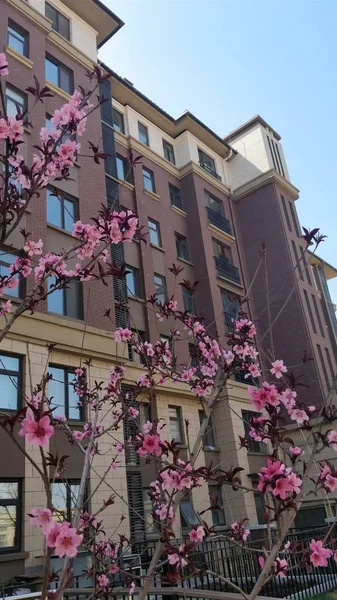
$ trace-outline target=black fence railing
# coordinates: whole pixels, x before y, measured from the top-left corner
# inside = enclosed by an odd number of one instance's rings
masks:
[[[230,235],[232,235],[232,232],[229,220],[224,216],[215,211],[209,207],[206,207],[209,222],[216,227],[229,234]]]
[[[200,160],[199,163],[200,166],[207,172],[218,180],[221,181],[222,179],[220,175],[206,163],[204,161]]]
[[[214,257],[216,268],[220,276],[224,277],[236,283],[240,283],[240,278],[238,268],[229,262],[229,260],[223,257],[218,257],[216,256]]]

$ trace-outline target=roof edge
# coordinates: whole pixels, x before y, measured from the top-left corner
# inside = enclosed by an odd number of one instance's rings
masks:
[[[121,19],[110,9],[100,0],[93,0],[94,3],[110,17],[117,22],[117,27],[103,40],[97,45],[98,50],[99,49],[114,35],[125,25],[124,21]]]
[[[236,137],[242,133],[248,130],[256,124],[258,123],[272,132],[274,136],[278,141],[281,140],[281,136],[277,133],[275,129],[268,124],[261,116],[257,114],[247,121],[232,131],[224,137],[224,141],[229,141],[231,138]]]

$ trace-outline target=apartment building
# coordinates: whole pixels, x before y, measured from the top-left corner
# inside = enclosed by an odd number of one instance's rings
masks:
[[[258,116],[223,140],[188,111],[175,120],[133,87],[131,83],[111,71],[111,79],[103,84],[101,92],[113,99],[88,119],[88,128],[80,143],[103,139],[103,148],[110,154],[104,164],[97,165],[80,155],[68,181],[56,183],[62,199],[57,205],[49,190],[35,202],[22,224],[37,239],[42,238],[48,251],[70,247],[72,218],[89,222],[105,201],[109,207],[134,209],[149,235],[148,244],[133,243],[111,248],[114,261],[127,264],[128,272],[125,284],[114,280],[106,287],[97,282],[73,287],[40,306],[36,314],[22,316],[0,347],[1,410],[13,410],[40,380],[46,368],[53,373],[58,401],[71,427],[78,428],[86,419],[72,404],[71,383],[74,370],[85,359],[92,359],[87,378],[106,381],[115,355],[112,326],[103,313],[110,307],[116,326],[129,325],[139,337],[152,340],[169,339],[171,324],[158,322],[153,312],[145,309],[142,301],[155,292],[160,300],[174,293],[181,308],[204,316],[212,333],[224,344],[240,299],[248,293],[248,309],[257,323],[261,357],[266,364],[271,351],[299,370],[310,383],[307,402],[320,401],[331,382],[336,362],[336,318],[326,283],[337,271],[314,255],[297,280],[293,266],[304,247],[295,208],[298,191],[290,181],[279,135]],[[97,51],[124,23],[98,0],[0,0],[0,51],[6,51],[10,69],[6,82],[7,111],[15,111],[15,103],[31,108],[31,99],[25,92],[34,74],[56,94],[35,108],[31,118],[34,129],[25,132],[24,154],[30,156],[41,127],[79,85],[87,86],[86,72],[97,60]],[[32,507],[46,504],[41,483],[28,459],[0,431],[0,454],[11,458],[0,463],[0,586],[15,575],[40,571],[43,538],[31,525],[28,515]],[[243,372],[226,386],[227,403],[216,408],[197,465],[212,464],[224,468],[239,465],[245,468],[244,481],[253,485],[265,453],[264,446],[251,442],[249,452],[239,448],[239,435],[244,435],[251,408]],[[148,490],[154,471],[129,449],[125,461],[117,472],[111,472],[90,502],[93,513],[115,489],[119,495],[105,513],[105,530],[113,532],[124,514],[123,531],[142,541],[157,537]],[[263,508],[259,497],[211,487],[197,490],[182,502],[178,535],[197,521],[197,512],[210,507],[210,497],[216,497],[220,509],[205,513],[204,519],[220,528],[237,519],[248,517],[252,526],[262,523]],[[159,391],[151,407],[151,417],[166,419],[165,436],[181,441],[183,456],[196,437],[202,415],[200,403],[182,387],[166,384]],[[56,480],[53,492],[55,505],[67,515],[71,512],[81,472],[81,457],[58,432],[49,450],[70,454],[65,473],[70,486]],[[252,286],[262,240],[267,244],[269,262],[275,267],[268,271],[272,321],[276,317],[293,285],[293,294],[270,334],[265,304],[265,275],[259,272]],[[88,493],[96,487],[98,479],[111,462],[111,440],[103,440],[102,454],[94,458],[95,471],[88,484]],[[200,282],[195,298],[179,285],[173,290],[172,262],[185,268],[181,278]],[[143,370],[138,358],[126,349],[127,383],[131,386]],[[193,361],[194,346],[183,336],[177,347],[179,361],[186,364]],[[17,233],[1,256],[1,268],[8,267],[22,241]],[[128,160],[130,153],[143,156],[140,164],[130,170]],[[75,572],[80,573],[87,559],[82,553],[73,564]],[[39,460],[37,450],[26,443],[25,450]],[[303,349],[315,358],[302,365]],[[141,405],[141,418],[148,419],[148,405]],[[120,438],[128,439],[128,421]],[[50,353],[46,347],[49,343],[57,344]]]

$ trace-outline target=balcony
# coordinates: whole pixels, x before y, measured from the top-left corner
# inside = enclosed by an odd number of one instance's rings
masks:
[[[213,210],[209,207],[206,207],[209,223],[210,223],[219,229],[229,234],[230,235],[232,235],[232,232],[229,220],[225,217],[219,213]]]
[[[229,262],[229,260],[223,257],[215,257],[214,258],[217,271],[218,271],[219,276],[223,277],[232,281],[240,285],[240,278],[238,268]]]
[[[199,164],[204,170],[217,179],[217,180],[222,181],[222,180],[221,176],[217,174],[217,172],[208,165],[208,164],[201,160],[199,160]]]

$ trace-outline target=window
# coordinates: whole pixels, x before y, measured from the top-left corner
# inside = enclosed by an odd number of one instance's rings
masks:
[[[18,110],[22,114],[26,110],[27,104],[27,99],[25,94],[14,88],[10,86],[6,85],[6,107],[7,117],[11,116],[16,117]]]
[[[328,348],[325,348],[325,352],[327,361],[331,375],[332,381],[335,389],[335,393],[337,391],[336,388],[336,377],[337,371],[334,370],[333,367],[330,355]]]
[[[66,288],[54,290],[47,297],[47,311],[74,318],[81,319],[83,318],[82,312],[82,308],[81,285],[79,281],[74,280],[68,283]],[[48,291],[53,289],[56,281],[55,276],[51,275],[48,279]]]
[[[143,168],[143,179],[144,189],[151,192],[155,193],[155,184],[153,171],[150,170],[144,167]]]
[[[160,226],[158,222],[148,218],[148,222],[150,239],[151,244],[158,247],[162,247],[160,228]]]
[[[234,322],[238,319],[238,315],[240,308],[240,302],[238,298],[234,295],[229,292],[221,290],[221,297],[224,315],[225,324],[228,332],[233,332]]]
[[[212,521],[214,526],[220,526],[226,524],[221,490],[218,486],[210,485],[208,489],[209,489],[209,494],[211,507],[215,507],[211,509],[212,516]]]
[[[52,502],[55,509],[55,517],[57,521],[66,521],[71,522],[78,498],[80,486],[80,480],[68,480],[67,482],[57,481],[53,482],[51,486],[52,498]]]
[[[166,283],[165,278],[160,275],[156,274],[154,275],[155,285],[155,291],[158,304],[159,303],[164,304],[167,298]]]
[[[210,416],[208,421],[208,425],[207,426],[206,431],[203,437],[203,446],[204,448],[215,449],[216,445],[214,435],[213,425],[212,420],[212,416]],[[199,410],[199,418],[200,426],[201,426],[205,417],[205,413],[203,410]]]
[[[293,222],[297,237],[300,237],[300,233],[298,225],[297,217],[296,216],[294,206],[292,202],[290,200],[289,204]]]
[[[303,290],[305,300],[309,316],[311,322],[311,326],[314,333],[317,334],[316,324],[315,323],[312,310],[311,307],[308,295],[306,290]]]
[[[267,137],[268,143],[272,159],[274,169],[284,177],[285,177],[285,174],[277,142],[268,136]]]
[[[222,201],[218,199],[210,194],[208,194],[208,207],[219,215],[223,216],[225,215]]]
[[[322,337],[325,337],[323,326],[319,311],[315,295],[313,293],[312,295],[312,299],[316,316],[319,327],[320,333]]]
[[[117,154],[116,157],[117,173],[117,177],[122,180],[131,183],[131,170],[129,161],[124,157],[121,156]]]
[[[311,506],[302,508],[297,512],[294,523],[294,526],[299,529],[312,529],[316,527],[326,527],[326,520],[327,516],[325,506]]]
[[[75,378],[75,374],[74,370],[65,367],[53,366],[52,365],[48,368],[48,372],[52,377],[48,383],[48,391],[51,407],[55,409],[53,413],[55,415],[62,415],[71,420],[83,420],[83,412],[82,408],[78,406],[79,402],[79,397],[75,392],[73,383]]]
[[[224,244],[213,238],[212,240],[213,242],[213,250],[216,257],[223,259],[231,264],[233,264],[232,253],[231,247]]]
[[[45,4],[45,11],[46,17],[52,21],[52,28],[65,38],[70,41],[70,20],[61,13],[55,8],[47,2]]]
[[[29,51],[29,35],[27,31],[15,23],[11,19],[8,22],[8,46],[10,47],[20,54],[24,56],[28,57]]]
[[[331,385],[331,380],[329,376],[327,371],[326,366],[321,347],[318,343],[317,345],[317,348],[321,365],[322,370],[324,377],[327,389],[330,391]]]
[[[189,353],[191,365],[193,367],[197,367],[198,363],[197,350],[196,345],[192,343],[189,343],[188,345],[189,349]]]
[[[149,146],[148,130],[146,126],[139,122],[138,123],[138,127],[139,141],[145,145]]]
[[[20,480],[0,480],[0,553],[5,552],[12,552],[20,550],[21,540],[21,510],[22,488]]]
[[[292,232],[292,230],[289,215],[285,199],[282,194],[281,196],[281,201],[283,209],[284,214],[286,219],[287,226],[289,231]]]
[[[189,261],[189,251],[188,249],[187,238],[177,233],[175,233],[176,247],[177,253],[177,257],[184,260]]]
[[[257,521],[259,525],[264,525],[266,522],[265,514],[266,516],[266,510],[264,494],[258,491],[254,492],[254,499],[257,517]],[[258,476],[255,474],[251,475],[252,483],[253,488],[257,488],[259,480]]]
[[[72,94],[74,90],[73,72],[71,70],[56,59],[47,55],[45,59],[45,77],[47,81],[60,88],[69,94]]]
[[[115,130],[120,132],[124,134],[125,133],[124,122],[124,115],[120,112],[114,108],[112,109],[113,115],[113,126]]]
[[[213,176],[217,178],[219,180],[221,180],[221,178],[217,173],[214,159],[198,148],[199,161],[199,165],[205,170]]]
[[[302,246],[300,246],[300,251],[302,258],[302,262],[306,275],[307,281],[309,285],[312,285],[312,283],[309,271],[308,266],[306,262],[305,252]]]
[[[182,210],[183,209],[182,205],[180,189],[169,183],[169,191],[171,203],[171,205]]]
[[[22,385],[22,365],[21,358],[18,356],[0,353],[0,386],[1,392],[0,405],[1,409],[10,410],[17,410],[20,403],[20,397]]]
[[[242,416],[246,440],[248,440],[248,449],[250,452],[261,453],[266,453],[266,445],[262,442],[258,442],[250,438],[249,434],[250,426],[250,422],[253,417],[258,417],[262,415],[256,412],[250,411],[242,411]]]
[[[183,442],[183,434],[182,419],[182,415],[181,408],[176,406],[169,406],[169,411],[170,431],[171,439],[182,444]]]
[[[72,233],[74,223],[77,219],[78,208],[77,201],[61,191],[52,191],[51,189],[47,189],[46,195],[47,199],[47,222]]]
[[[173,164],[175,164],[174,148],[173,147],[170,143],[163,139],[163,146],[164,156],[166,159],[167,160]]]
[[[297,248],[293,240],[291,242],[294,256],[295,262],[295,270],[299,269],[298,270],[299,275],[302,281],[304,280],[302,268],[302,265],[298,255]]]
[[[182,286],[182,290],[183,302],[184,311],[188,312],[192,314],[195,314],[194,303],[193,295],[191,293],[188,289]]]
[[[200,520],[198,516],[193,507],[192,500],[188,497],[180,502],[180,512],[181,524],[182,528],[189,528],[195,525],[200,525]]]
[[[141,287],[141,283],[140,270],[137,268],[126,265],[127,274],[126,275],[127,294],[133,296],[140,298],[142,297]]]
[[[18,257],[13,254],[0,251],[0,277],[8,277],[10,274],[10,267]],[[5,294],[14,298],[21,298],[23,295],[23,280],[19,275],[19,284],[15,287],[11,288],[7,287],[5,290]]]

